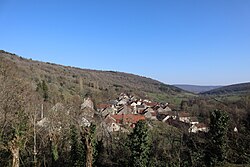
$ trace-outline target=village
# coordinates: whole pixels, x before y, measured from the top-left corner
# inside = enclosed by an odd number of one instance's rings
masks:
[[[153,102],[147,99],[138,99],[133,96],[122,93],[118,98],[114,100],[110,100],[105,103],[97,104],[97,110],[100,114],[103,119],[102,124],[106,127],[109,132],[113,132],[122,131],[124,132],[129,131],[124,127],[129,127],[133,128],[139,120],[147,120],[160,121],[175,127],[190,132],[188,133],[207,132],[209,130],[207,125],[201,122],[199,122],[197,117],[192,115],[186,111],[174,111],[170,108],[168,103],[163,104],[161,103]],[[91,99],[88,99],[85,103],[88,101]]]
[[[97,104],[96,109],[92,99],[86,97],[80,107],[80,112],[78,112],[77,121],[79,125],[87,127],[91,125],[91,123],[96,122],[97,117],[99,118],[98,120],[103,128],[107,130],[109,133],[118,132],[129,132],[129,129],[134,128],[136,123],[141,120],[160,121],[189,133],[208,132],[209,130],[208,125],[198,121],[197,116],[192,115],[186,111],[176,111],[171,109],[168,103],[163,104],[161,103],[153,102],[147,99],[138,99],[134,96],[121,93],[119,97],[116,99],[101,103]],[[62,103],[56,103],[48,112],[61,113],[66,111],[65,115],[72,115],[71,111],[67,111]],[[40,117],[37,121],[37,125],[43,127],[47,127],[51,125],[51,120],[46,117],[43,113],[39,113]],[[60,129],[61,125],[60,124],[58,128]]]

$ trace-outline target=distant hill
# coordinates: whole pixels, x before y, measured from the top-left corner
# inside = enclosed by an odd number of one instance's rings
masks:
[[[18,77],[31,83],[35,90],[37,83],[44,81],[48,84],[51,96],[61,97],[59,98],[65,99],[69,96],[79,95],[83,97],[88,96],[92,96],[99,101],[110,98],[117,97],[117,93],[126,92],[140,96],[145,96],[150,98],[159,97],[170,97],[187,93],[183,90],[174,86],[165,84],[161,82],[145,77],[121,72],[111,71],[101,71],[95,70],[83,69],[67,66],[59,65],[47,62],[35,61],[31,59],[27,59],[5,51],[1,50],[0,53],[0,60],[3,64],[0,68],[5,68],[2,66],[8,64],[14,70]],[[88,62],[84,60],[86,63]]]
[[[246,83],[235,84],[227,86],[226,86],[215,89],[201,93],[201,94],[206,95],[216,95],[233,94],[239,94],[250,93],[250,82]]]
[[[177,85],[173,85],[181,89],[191,92],[195,93],[199,93],[208,91],[222,87],[223,86],[206,86],[192,85],[176,84]]]

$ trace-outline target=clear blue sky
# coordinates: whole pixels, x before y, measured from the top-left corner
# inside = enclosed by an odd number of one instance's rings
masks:
[[[250,81],[250,0],[244,0],[87,0],[0,0],[0,48],[27,58],[60,64],[93,69],[121,71],[137,74],[153,78],[169,84],[181,83],[207,85],[222,85]]]

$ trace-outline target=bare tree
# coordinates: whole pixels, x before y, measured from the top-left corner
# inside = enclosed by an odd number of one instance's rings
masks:
[[[22,80],[17,78],[15,72],[13,68],[13,64],[9,64],[8,62],[1,61],[0,66],[0,80],[1,84],[0,89],[0,126],[1,134],[0,138],[1,144],[0,142],[1,148],[10,151],[12,158],[12,167],[19,167],[20,161],[20,150],[25,148],[26,143],[29,137],[32,133],[30,132],[32,123],[32,117],[31,117],[33,103],[36,98],[34,98],[35,93],[31,89],[30,84]]]

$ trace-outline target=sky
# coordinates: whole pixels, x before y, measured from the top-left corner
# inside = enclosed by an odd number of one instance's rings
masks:
[[[69,0],[0,0],[0,49],[11,52],[23,57],[48,62],[83,68],[126,72],[153,78],[168,84],[224,85],[250,81],[250,0],[244,0]]]

